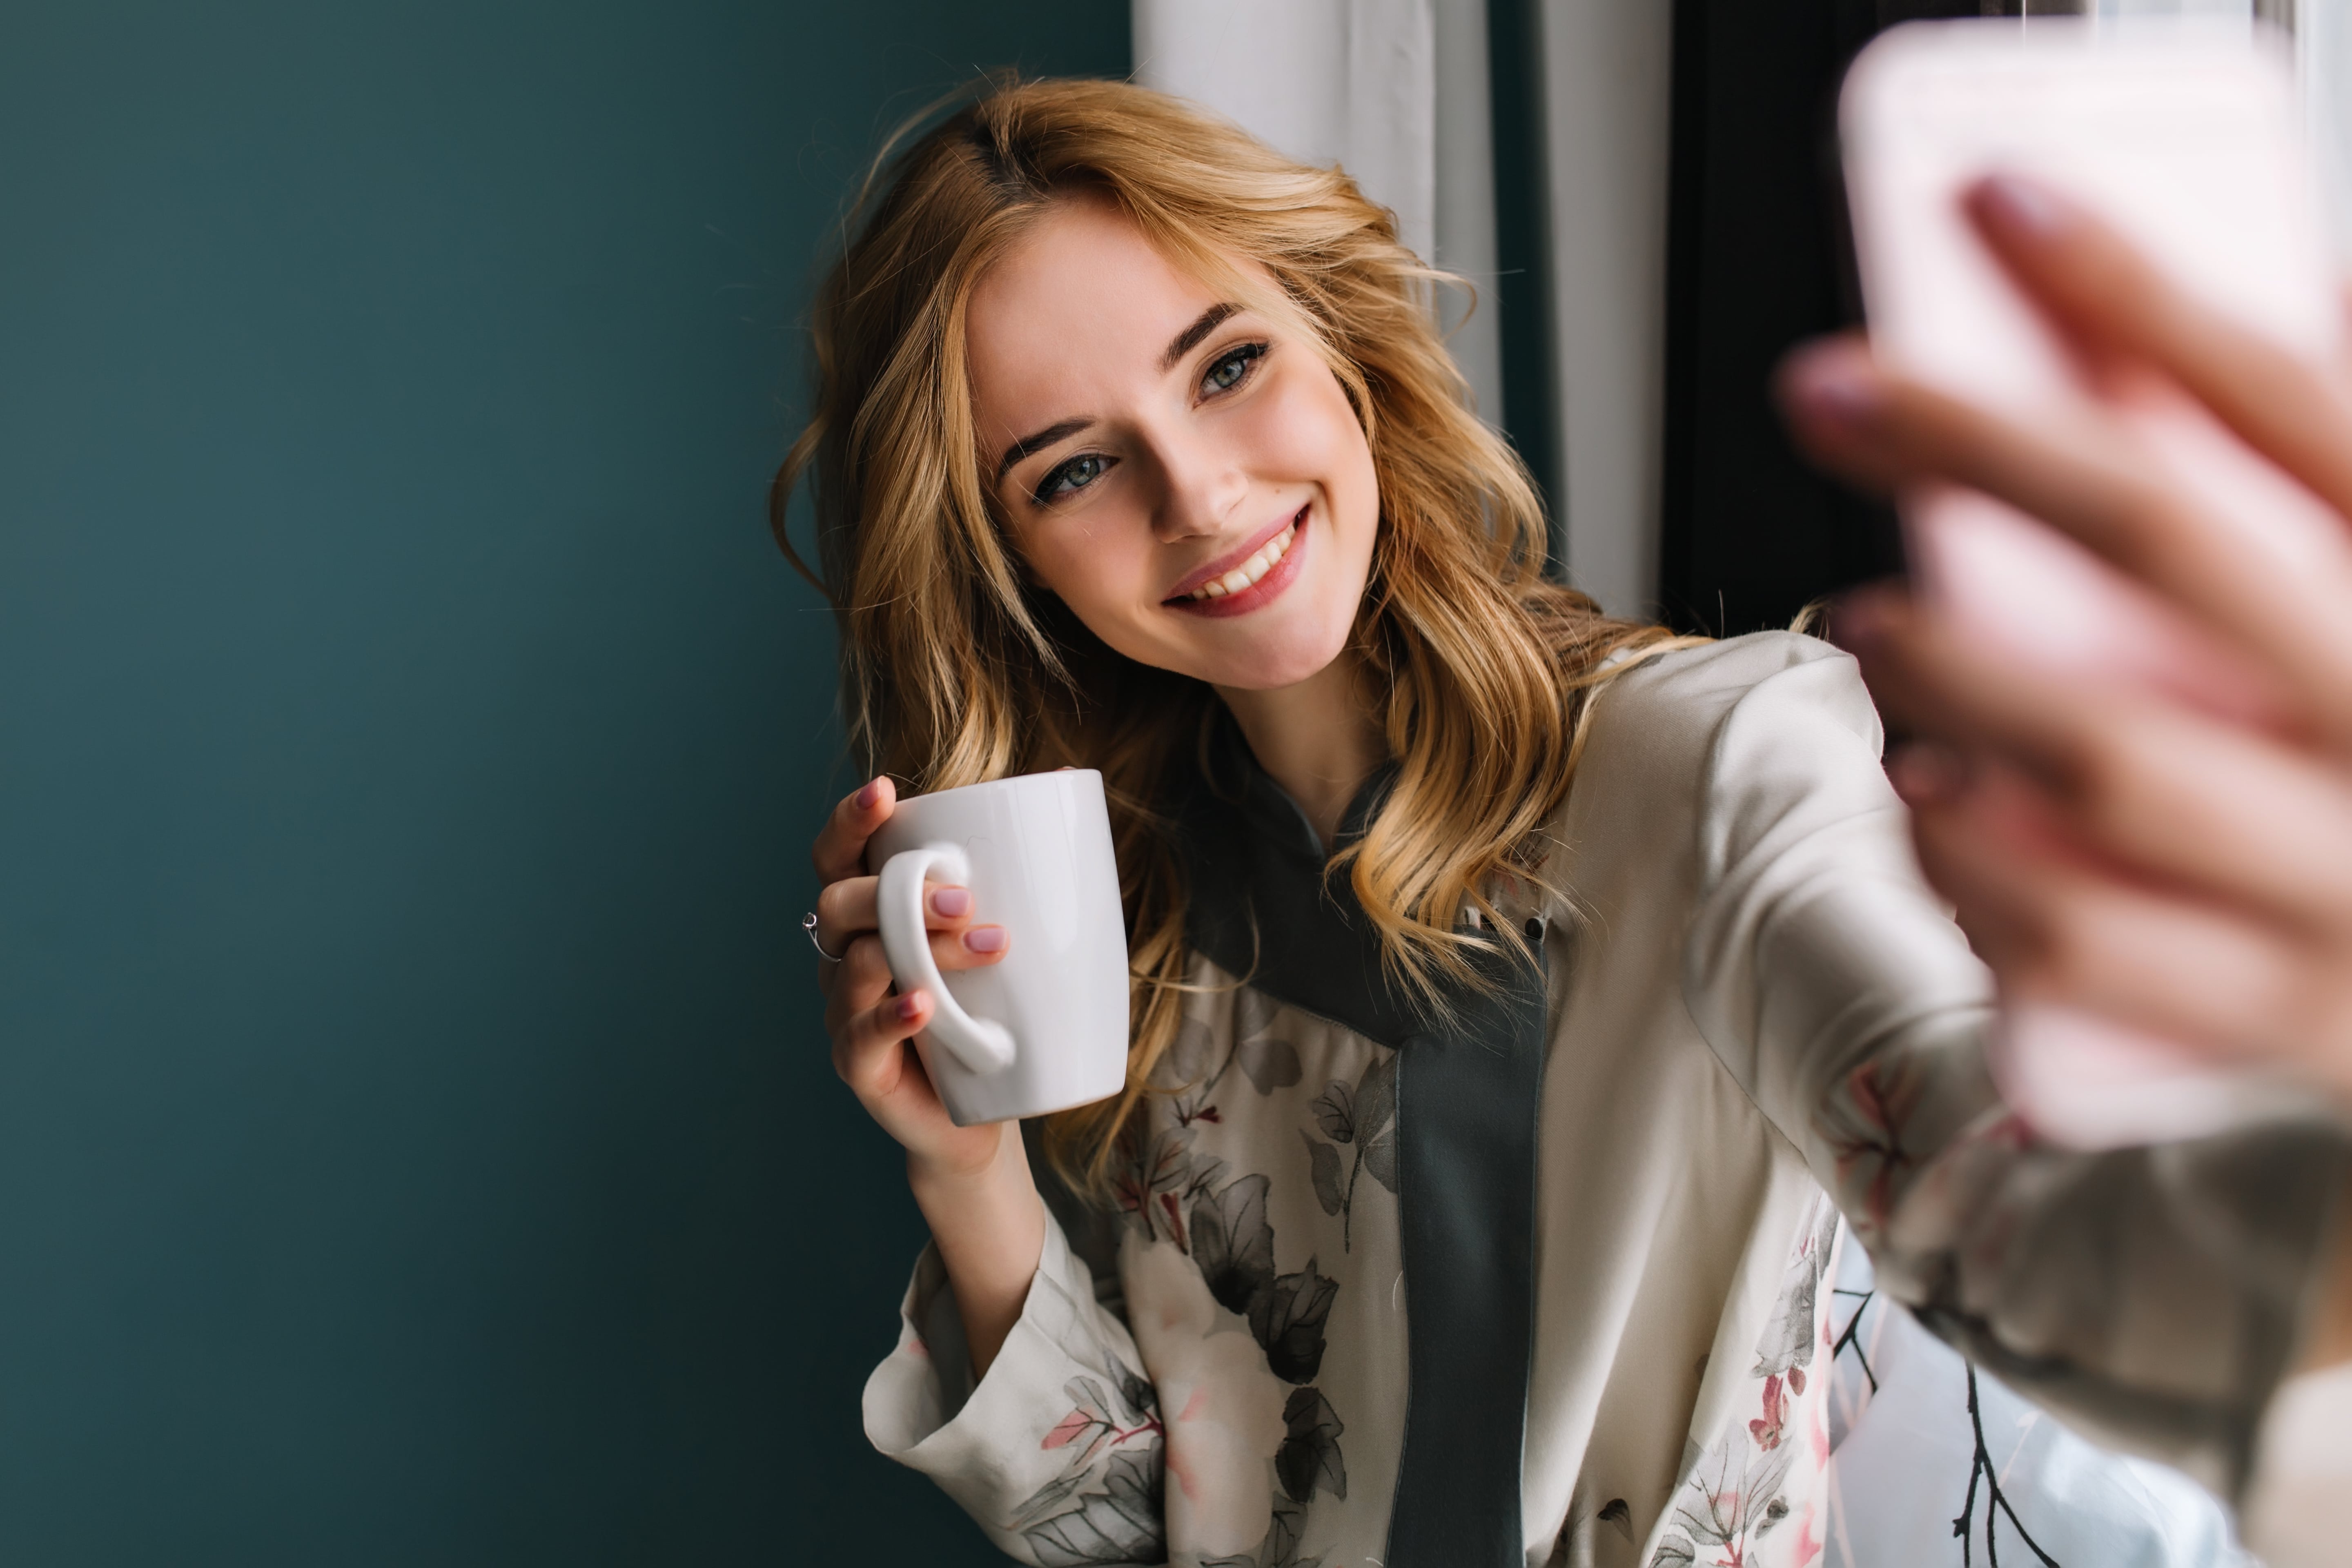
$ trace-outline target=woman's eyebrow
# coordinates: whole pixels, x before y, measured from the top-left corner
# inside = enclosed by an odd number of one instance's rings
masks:
[[[1058,422],[1029,436],[1017,439],[1007,447],[1001,458],[994,482],[1000,484],[1012,466],[1032,453],[1089,427],[1093,421],[1082,418],[1072,418]]]
[[[1179,362],[1223,322],[1240,310],[1240,306],[1231,303],[1219,303],[1211,306],[1197,319],[1172,340],[1162,356],[1161,368],[1163,374],[1174,368]]]
[[[1171,370],[1223,322],[1240,311],[1240,305],[1220,302],[1211,306],[1172,340],[1161,357],[1162,374]],[[1088,427],[1093,421],[1076,418],[1063,420],[1013,442],[1003,452],[994,480],[999,484],[1013,466],[1032,453]]]

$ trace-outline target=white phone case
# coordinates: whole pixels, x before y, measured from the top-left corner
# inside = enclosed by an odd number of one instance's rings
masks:
[[[2252,327],[2315,359],[2334,353],[2341,326],[2317,189],[2303,142],[2289,64],[2275,40],[2245,26],[2172,24],[2130,30],[2055,18],[1914,24],[1890,30],[1857,58],[1843,89],[1840,121],[1849,205],[1874,353],[1898,371],[2053,430],[2086,416],[2090,395],[2083,370],[1976,237],[1958,203],[1969,182],[1996,171],[2026,174],[2076,198],[2134,239],[2186,287]],[[1906,545],[1916,585],[1985,639],[2044,666],[2055,679],[2156,682],[2193,700],[2214,679],[2195,628],[2081,547],[2035,521],[1975,492],[1943,489],[1903,498]],[[1992,1047],[1994,1073],[2010,1102],[2047,1137],[2099,1148],[2200,1135],[2256,1120],[2312,1113],[2315,1100],[2272,1079],[2209,1069],[2175,1047],[2090,1015],[2055,1008],[2011,1007]],[[2273,554],[2284,568],[2341,525],[2313,499],[2257,458],[2200,408],[2153,386],[2133,397],[2126,418],[2154,466],[2204,495],[2242,531],[2247,550]]]

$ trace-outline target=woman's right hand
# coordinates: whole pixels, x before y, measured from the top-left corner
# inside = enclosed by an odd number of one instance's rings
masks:
[[[920,988],[895,994],[877,925],[877,877],[865,870],[865,847],[896,807],[895,787],[887,778],[877,778],[838,803],[814,841],[813,858],[821,884],[816,932],[822,952],[841,954],[839,963],[819,960],[819,983],[827,999],[826,1022],[836,1071],[878,1123],[908,1150],[912,1173],[951,1179],[983,1172],[998,1155],[1003,1131],[993,1123],[958,1128],[950,1118],[911,1043],[936,1010],[936,999]],[[974,898],[965,888],[926,882],[924,913],[933,960],[942,972],[969,970],[999,963],[1009,950],[1009,933],[1000,925],[977,922]]]
[[[838,963],[819,959],[835,1069],[877,1121],[907,1149],[910,1186],[930,1228],[962,1317],[974,1375],[983,1375],[1021,1316],[1044,1244],[1044,1215],[1017,1122],[954,1125],[911,1043],[932,1016],[936,1000],[919,988],[894,995],[876,918],[878,878],[865,871],[866,843],[895,809],[896,793],[890,780],[877,777],[839,803],[815,840],[812,857],[821,882],[817,932],[823,951],[842,955]],[[941,971],[966,971],[1000,962],[1010,949],[1010,935],[1003,926],[977,922],[974,899],[967,889],[926,882],[924,916],[933,959]]]

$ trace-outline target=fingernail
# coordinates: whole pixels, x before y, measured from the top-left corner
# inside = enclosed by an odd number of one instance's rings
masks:
[[[950,887],[938,889],[930,896],[929,902],[933,912],[943,918],[953,919],[961,917],[970,912],[972,906],[972,899],[968,889]]]
[[[878,777],[866,784],[855,795],[856,805],[862,809],[869,809],[878,801],[881,781]]]
[[[921,1012],[924,1002],[924,993],[919,989],[903,994],[897,999],[895,1009],[901,1021],[912,1021]]]
[[[1883,387],[1864,352],[1844,342],[1802,352],[1790,363],[1785,384],[1790,396],[1810,416],[1853,426],[1864,426],[1874,419],[1885,405]]]
[[[1874,596],[1860,595],[1839,602],[1832,606],[1827,624],[1828,641],[1852,652],[1866,652],[1879,644],[1884,638],[1886,616]]]
[[[1008,939],[1004,928],[994,925],[985,925],[973,928],[966,932],[963,939],[964,944],[970,951],[982,953],[991,953],[1000,952],[1005,948]]]
[[[2073,216],[2066,204],[2040,184],[2011,174],[1994,174],[1978,183],[1970,194],[1979,215],[2027,238],[2042,241],[2053,240],[2068,228]]]
[[[1896,791],[1906,803],[1916,806],[1943,804],[1958,798],[1966,789],[1969,771],[1965,758],[1949,747],[1937,742],[1920,742],[1905,746],[1889,761],[1888,771]]]

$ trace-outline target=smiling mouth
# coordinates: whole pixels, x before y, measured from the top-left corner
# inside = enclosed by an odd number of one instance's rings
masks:
[[[1238,563],[1185,593],[1171,596],[1170,604],[1202,604],[1242,594],[1257,584],[1282,562],[1297,540],[1298,531],[1306,521],[1310,506],[1303,505],[1281,530]]]

